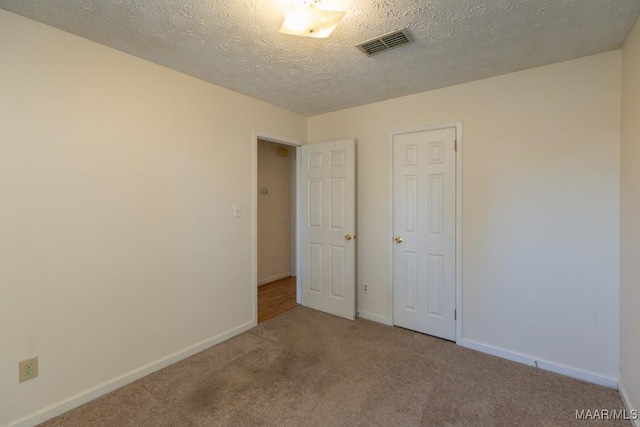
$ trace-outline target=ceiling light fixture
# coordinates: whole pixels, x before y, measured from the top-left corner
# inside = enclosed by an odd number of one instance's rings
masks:
[[[304,0],[301,5],[291,5],[288,10],[281,28],[278,32],[291,35],[319,38],[327,38],[337,26],[346,13],[345,11],[318,9],[319,0]]]

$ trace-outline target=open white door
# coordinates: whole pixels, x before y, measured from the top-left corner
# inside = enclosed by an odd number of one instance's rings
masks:
[[[393,217],[394,243],[393,256],[394,324],[403,327],[450,340],[455,340],[455,325],[456,235],[456,128],[395,134],[393,138]]]
[[[300,257],[301,301],[302,305],[338,316],[353,320],[356,315],[355,284],[355,256],[356,252],[355,229],[355,141],[351,139],[306,145],[301,147],[300,184]]]

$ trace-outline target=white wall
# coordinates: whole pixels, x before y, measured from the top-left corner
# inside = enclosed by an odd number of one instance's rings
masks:
[[[619,198],[620,52],[618,51],[312,117],[308,121],[309,143],[349,137],[357,137],[358,271],[358,311],[367,317],[383,320],[390,316],[388,256],[390,247],[388,213],[389,163],[389,132],[462,120],[464,138],[463,261],[463,339],[603,376],[606,383],[614,383],[618,376]],[[361,292],[364,283],[370,287],[367,295]]]
[[[277,153],[278,148],[287,150],[290,155],[295,155],[295,148],[272,143],[266,148],[263,142],[259,140],[257,149],[258,167],[258,283],[262,284],[291,275],[291,208],[290,203],[291,187],[290,170],[290,157],[280,157]],[[264,188],[270,192],[266,195],[260,192]]]
[[[638,21],[624,45],[622,52],[622,128],[621,161],[621,290],[620,298],[621,306],[621,388],[626,394],[630,404],[640,411],[640,264],[638,260],[640,253],[640,21]]]
[[[254,130],[297,140],[306,138],[306,118],[0,10],[0,333],[0,425],[19,419],[105,382],[126,374],[195,345],[209,345],[218,338],[250,326],[255,322],[253,299],[255,288],[252,275],[252,159]],[[17,361],[36,355],[40,358],[40,377],[18,385]],[[242,204],[244,216],[232,219],[232,203]]]

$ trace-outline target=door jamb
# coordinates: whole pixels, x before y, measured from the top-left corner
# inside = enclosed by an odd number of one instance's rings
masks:
[[[388,230],[388,280],[389,285],[388,294],[388,323],[394,326],[394,293],[393,270],[393,225],[394,221],[393,212],[394,149],[393,144],[395,135],[452,128],[456,129],[457,148],[456,153],[456,270],[456,317],[455,324],[456,334],[455,341],[458,345],[462,341],[463,309],[463,254],[462,250],[463,236],[463,148],[463,139],[462,120],[456,122],[452,122],[404,130],[393,131],[389,133],[389,159]]]
[[[254,131],[252,137],[252,207],[251,211],[252,217],[252,289],[253,325],[257,325],[258,303],[257,297],[258,285],[258,247],[257,243],[258,221],[258,162],[257,160],[258,140],[262,140],[295,147],[296,151],[296,172],[295,176],[296,192],[296,238],[296,264],[295,268],[296,274],[296,288],[297,302],[300,303],[300,279],[299,220],[300,216],[299,177],[299,171],[300,147],[304,144],[299,141],[262,132]]]

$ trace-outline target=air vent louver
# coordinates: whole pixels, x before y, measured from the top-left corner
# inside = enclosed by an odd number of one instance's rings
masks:
[[[371,56],[384,51],[406,44],[411,43],[413,40],[407,29],[394,31],[366,41],[355,46],[368,56]]]

